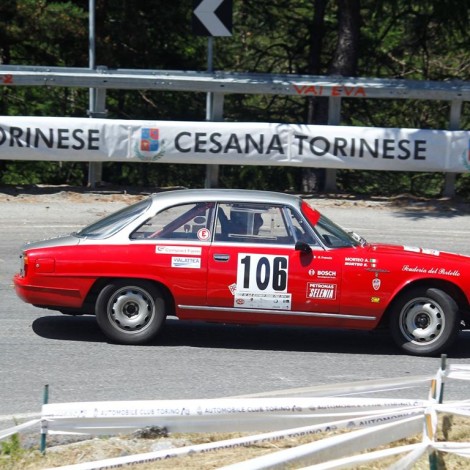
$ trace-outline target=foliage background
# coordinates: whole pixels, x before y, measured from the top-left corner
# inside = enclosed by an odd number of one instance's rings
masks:
[[[470,12],[470,0],[298,0],[233,0],[233,37],[214,39],[214,70],[352,76],[427,80],[470,80],[470,36],[467,31]],[[207,38],[193,36],[191,29],[192,0],[178,0],[170,4],[162,0],[96,0],[96,63],[111,68],[178,70],[206,70]],[[0,4],[0,64],[81,67],[88,67],[88,0],[11,0]],[[449,125],[450,103],[426,101],[343,99],[341,125],[446,129]],[[205,120],[205,95],[196,93],[112,90],[107,92],[108,117],[130,119]],[[325,123],[325,99],[284,96],[227,95],[224,105],[225,120],[300,123]],[[0,89],[0,113],[4,115],[70,116],[87,116],[89,90],[79,89],[4,87]],[[444,174],[339,170],[337,174],[338,190],[348,193],[386,196],[401,193],[432,197],[441,196],[444,185]],[[299,191],[322,191],[323,170],[276,167],[220,166],[220,186]],[[187,165],[106,163],[103,168],[103,180],[113,184],[152,187],[181,186],[204,187],[205,167],[201,165]],[[0,184],[58,184],[87,185],[88,165],[81,163],[25,162],[0,161]],[[470,177],[465,174],[457,176],[456,189],[459,196],[470,198]],[[460,128],[467,129],[470,121],[470,104],[464,103]]]

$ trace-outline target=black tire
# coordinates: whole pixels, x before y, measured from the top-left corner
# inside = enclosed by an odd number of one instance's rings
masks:
[[[449,295],[440,289],[423,287],[412,289],[398,298],[395,302],[391,313],[390,326],[393,339],[402,350],[412,355],[427,356],[437,355],[448,349],[455,341],[460,329],[460,319],[458,305]]]
[[[114,342],[134,345],[147,343],[155,337],[161,329],[166,316],[165,311],[165,302],[158,287],[147,281],[127,279],[129,280],[116,280],[104,287],[97,298],[96,305],[96,316],[98,324],[105,335]]]

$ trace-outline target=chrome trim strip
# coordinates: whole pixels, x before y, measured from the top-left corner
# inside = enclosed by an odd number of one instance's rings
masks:
[[[236,313],[250,313],[255,312],[255,313],[279,315],[290,316],[303,316],[323,318],[334,318],[351,320],[374,321],[378,318],[374,316],[360,316],[344,314],[311,312],[297,311],[280,311],[264,309],[254,309],[227,307],[194,306],[188,305],[178,305],[177,307],[183,310],[193,310],[216,311],[220,311]]]

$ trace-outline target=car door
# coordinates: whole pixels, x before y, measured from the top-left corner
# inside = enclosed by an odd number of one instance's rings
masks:
[[[328,315],[339,311],[341,265],[337,265],[334,256],[325,251],[308,232],[301,218],[292,208],[267,204],[227,204],[218,205],[214,241],[209,250],[207,304],[213,316],[219,320],[249,323],[329,324],[338,322],[336,318]],[[311,249],[303,251],[295,248],[295,243],[303,238]]]
[[[204,306],[206,302],[207,263],[215,203],[199,202],[175,205],[165,209],[151,217],[142,225],[132,233],[129,248],[129,256],[134,262],[134,275],[155,280],[166,286],[172,294],[176,305],[183,304],[195,306]]]

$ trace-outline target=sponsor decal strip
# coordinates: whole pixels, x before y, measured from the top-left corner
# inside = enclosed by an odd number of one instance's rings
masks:
[[[187,255],[196,256],[201,255],[202,251],[201,247],[180,246],[176,245],[177,246],[161,245],[157,245],[155,248],[155,252],[158,254],[166,254],[183,255]]]
[[[171,267],[178,268],[190,268],[199,269],[201,266],[201,258],[181,257],[172,257],[171,263]]]

